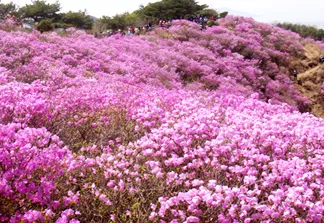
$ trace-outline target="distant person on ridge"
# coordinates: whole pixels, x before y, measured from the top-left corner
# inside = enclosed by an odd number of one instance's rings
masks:
[[[125,32],[120,29],[118,29],[118,33],[122,35],[123,37],[125,34]]]
[[[166,24],[166,28],[168,28],[172,25],[172,21],[170,19]]]
[[[161,25],[164,30],[166,27],[166,23],[164,19],[162,22],[162,25]]]
[[[134,33],[134,29],[131,27],[129,27],[128,30],[128,35],[133,35]]]
[[[104,35],[102,31],[101,31],[98,36],[100,38],[104,37]]]
[[[113,34],[112,30],[108,30],[107,33],[106,37],[109,37],[113,35]]]
[[[199,21],[200,24],[203,24],[204,20],[202,16],[200,16]]]
[[[296,78],[298,74],[298,73],[294,68],[293,72],[293,76]]]
[[[136,27],[135,30],[135,35],[139,35],[140,31],[140,28]]]

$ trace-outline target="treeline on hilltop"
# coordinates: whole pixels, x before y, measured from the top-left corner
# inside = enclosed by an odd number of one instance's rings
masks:
[[[192,17],[200,15],[204,17],[217,19],[225,17],[228,12],[217,12],[216,10],[208,8],[208,5],[204,4],[200,5],[194,0],[163,0],[156,2],[147,4],[146,6],[142,5],[136,10],[132,12],[128,12],[117,14],[113,16],[104,16],[98,19],[88,14],[86,10],[77,12],[71,11],[65,13],[60,12],[61,6],[59,2],[49,3],[45,0],[34,0],[31,4],[27,4],[20,8],[12,2],[10,3],[0,3],[0,22],[9,18],[13,19],[17,25],[23,25],[35,28],[42,32],[50,31],[59,28],[65,29],[71,27],[75,27],[79,29],[92,30],[95,32],[104,32],[107,30],[123,30],[129,27],[141,27],[148,23],[157,24],[159,20],[188,19]],[[279,23],[275,25],[284,29],[293,31],[305,38],[310,37],[317,40],[324,40],[324,30],[311,26],[289,23]],[[214,21],[212,25],[217,25]]]
[[[45,1],[41,0],[37,0],[32,2],[32,4],[27,4],[20,8],[12,2],[7,4],[0,3],[0,21],[5,20],[9,18],[14,19],[18,26],[24,24],[36,28],[40,31],[50,31],[56,28],[64,28],[75,27],[81,29],[92,29],[94,21],[92,17],[88,15],[86,11],[81,11],[75,12],[71,11],[64,13],[60,12],[61,6],[59,2],[51,4]]]
[[[91,16],[86,11],[80,11],[76,12],[70,11],[66,13],[60,12],[61,6],[59,2],[51,4],[44,0],[37,0],[20,8],[12,2],[7,4],[0,3],[0,21],[10,18],[14,18],[18,24],[28,24],[42,32],[46,31],[50,31],[56,28],[65,28],[74,27],[87,30],[93,30],[98,32],[105,31],[108,29],[114,30],[119,29],[124,29],[131,26],[134,27],[139,27],[149,23],[156,23],[162,19],[167,21],[174,19],[187,19],[190,17],[199,15],[209,17],[214,17],[214,19],[222,18],[226,16],[227,12],[218,13],[216,10],[207,8],[209,6],[205,4],[201,5],[194,0],[163,0],[154,3],[150,3],[146,6],[140,5],[139,9],[132,12],[128,12],[117,14],[114,16],[104,16],[99,19],[97,19]]]
[[[323,40],[324,38],[324,31],[323,29],[319,29],[313,26],[309,26],[300,24],[286,23],[277,23],[276,26],[288,30],[290,30],[297,33],[301,36],[305,38],[308,37],[312,38],[316,40]]]

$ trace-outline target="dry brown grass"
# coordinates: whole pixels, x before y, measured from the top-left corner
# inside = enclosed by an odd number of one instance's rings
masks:
[[[293,58],[290,64],[289,68],[290,72],[294,70],[298,72],[297,78],[293,80],[295,80],[295,86],[300,92],[303,96],[307,97],[310,101],[309,111],[318,117],[324,117],[324,96],[321,90],[324,82],[324,64],[320,64],[318,61],[319,56],[323,54],[322,50],[315,44],[310,43],[305,45],[304,50],[304,55],[300,58]]]

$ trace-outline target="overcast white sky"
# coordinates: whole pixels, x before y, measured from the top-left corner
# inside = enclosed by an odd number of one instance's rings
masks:
[[[230,14],[234,14],[252,17],[256,20],[266,22],[284,21],[288,22],[301,23],[316,25],[319,27],[324,27],[323,23],[324,19],[324,0],[196,0],[201,4],[208,4],[210,7],[219,11],[227,10]],[[98,17],[105,15],[111,16],[118,13],[122,13],[127,11],[131,12],[137,9],[141,3],[146,6],[149,2],[155,2],[155,0],[59,0],[62,7],[62,11],[68,11],[70,10],[75,11],[87,9],[88,13],[93,16]],[[25,5],[27,3],[31,3],[31,0],[0,0],[0,2],[7,3],[11,1],[21,6]],[[51,3],[56,1],[54,0],[48,0]]]

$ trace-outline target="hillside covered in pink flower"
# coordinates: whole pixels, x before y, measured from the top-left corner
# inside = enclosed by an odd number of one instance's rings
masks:
[[[158,222],[162,223],[195,222],[324,222],[324,164],[323,77],[324,65],[318,63],[318,57],[323,52],[324,44],[268,24],[260,23],[248,18],[228,16],[218,21],[219,25],[201,31],[199,25],[185,20],[175,20],[168,30],[157,28],[143,36],[123,36],[119,35],[98,39],[82,31],[71,29],[64,36],[54,33],[7,31],[8,24],[0,24],[0,222],[56,222],[60,223],[93,222]]]

